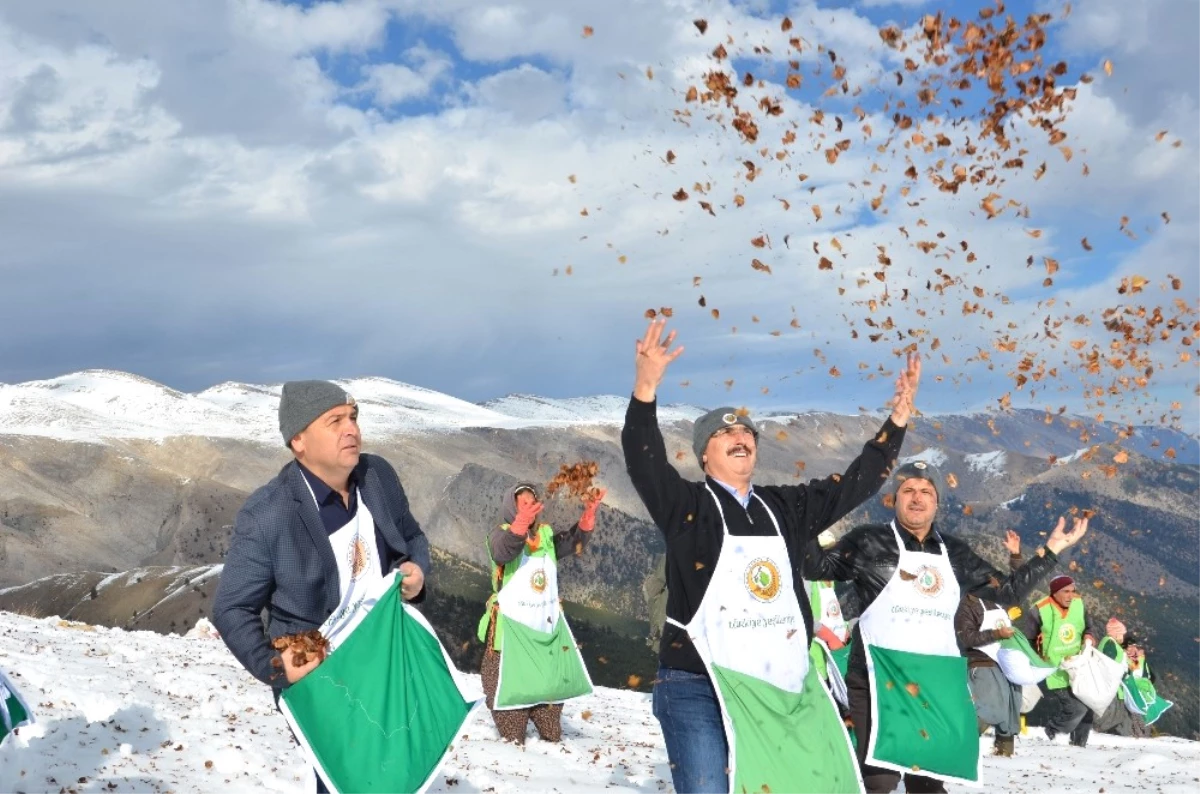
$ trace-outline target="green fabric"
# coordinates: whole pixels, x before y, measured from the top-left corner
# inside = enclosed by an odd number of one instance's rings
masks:
[[[856,764],[844,727],[831,699],[810,667],[800,694],[785,691],[766,682],[718,665],[711,665],[711,671],[733,729],[733,756],[735,765],[731,790],[737,792],[861,792]]]
[[[0,743],[2,743],[5,737],[14,730],[32,722],[33,718],[29,712],[25,703],[16,691],[15,686],[1,670],[0,672]]]
[[[1078,654],[1082,649],[1084,633],[1086,629],[1083,598],[1076,598],[1072,601],[1065,618],[1053,599],[1047,598],[1038,603],[1042,626],[1041,656],[1053,665],[1059,665],[1063,659]],[[1059,670],[1046,679],[1047,689],[1062,689],[1070,686],[1069,674],[1064,670]]]
[[[499,616],[504,639],[500,655],[500,670],[494,707],[498,709],[521,707],[544,703],[558,702],[591,693],[592,687],[575,642],[564,618],[561,614],[553,632],[540,632],[503,615]]]
[[[485,610],[477,626],[477,635],[480,642],[485,642],[497,593],[506,585],[518,569],[526,557],[548,557],[552,562],[556,562],[552,527],[547,524],[540,524],[536,530],[540,539],[537,551],[529,552],[527,548],[513,560],[501,566],[491,559],[490,547],[488,552],[491,563],[491,576],[492,594],[486,603]],[[500,651],[502,624],[497,626],[493,642],[493,650]],[[509,524],[501,524],[502,529],[508,530]],[[502,567],[502,576],[496,575]],[[485,537],[485,548],[488,541]],[[497,579],[501,580],[498,587]]]
[[[849,658],[850,658],[852,643],[848,642],[842,648],[831,651],[834,663],[844,679],[847,674]]]
[[[404,609],[398,591],[398,578],[349,636],[319,667],[283,692],[282,701],[324,777],[335,791],[368,792],[417,792],[434,773],[474,705],[462,697],[437,637]]]
[[[1147,708],[1146,700],[1141,690],[1137,685],[1138,679],[1132,676],[1126,676],[1122,681],[1121,689],[1118,692],[1119,699],[1125,702],[1126,708],[1133,712],[1142,715],[1146,714]]]
[[[974,705],[969,691],[967,663],[964,657],[921,654],[867,645],[874,674],[874,759],[909,771],[972,782],[978,781],[979,753],[979,736]]]
[[[1144,713],[1144,721],[1147,726],[1151,725],[1158,720],[1164,712],[1174,705],[1171,701],[1158,697],[1154,684],[1147,678],[1143,677],[1139,678],[1131,676],[1136,688],[1142,697],[1146,705],[1146,709]]]
[[[1127,656],[1125,650],[1111,637],[1106,636],[1100,640],[1097,648],[1101,653],[1123,665],[1127,665]]]

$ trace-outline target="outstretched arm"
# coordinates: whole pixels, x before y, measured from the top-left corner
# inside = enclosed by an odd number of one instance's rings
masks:
[[[683,351],[682,347],[670,350],[675,338],[675,332],[664,335],[665,320],[657,319],[650,323],[645,336],[636,342],[635,369],[635,384],[622,433],[622,445],[628,474],[653,521],[666,534],[685,530],[685,516],[694,512],[694,507],[689,508],[689,490],[685,482],[668,460],[665,444],[657,421],[655,397],[657,388],[668,367]]]

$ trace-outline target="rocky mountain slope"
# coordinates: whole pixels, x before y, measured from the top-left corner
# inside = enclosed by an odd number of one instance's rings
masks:
[[[236,513],[248,493],[269,479],[289,458],[274,429],[279,386],[224,384],[191,396],[124,373],[88,372],[35,383],[0,386],[0,588],[40,581],[37,597],[0,592],[0,609],[21,608],[48,615],[71,603],[80,620],[176,632],[206,610],[213,582],[200,568],[221,562]],[[1196,694],[1195,637],[1200,636],[1199,452],[1195,438],[1159,428],[1117,428],[1035,411],[922,418],[910,429],[902,455],[933,461],[956,482],[942,500],[942,530],[963,533],[1000,563],[1001,532],[1011,526],[1034,545],[1058,515],[1073,509],[1096,510],[1092,536],[1069,560],[1087,598],[1107,613],[1127,615],[1151,640],[1153,651],[1192,696]],[[446,597],[446,629],[462,647],[486,593],[484,534],[498,520],[501,495],[518,478],[547,483],[562,463],[594,459],[609,493],[587,555],[564,563],[563,596],[597,627],[634,636],[645,628],[639,585],[661,544],[625,474],[619,435],[627,398],[601,397],[560,400],[518,395],[479,405],[392,381],[367,378],[345,383],[362,405],[361,423],[368,450],[386,456],[399,470],[415,513],[454,576]],[[841,470],[880,424],[883,416],[796,413],[761,416],[759,482],[796,482]],[[668,450],[684,477],[701,477],[691,450],[691,421],[701,409],[676,405],[659,410]],[[545,516],[558,527],[578,518],[579,505],[553,499]],[[887,508],[875,500],[842,523],[887,516]],[[1196,708],[1176,710],[1180,733],[1197,730]],[[123,571],[125,596],[104,595]],[[147,565],[173,569],[135,580]]]

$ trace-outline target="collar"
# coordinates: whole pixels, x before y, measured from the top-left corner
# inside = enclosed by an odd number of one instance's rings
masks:
[[[340,495],[314,473],[297,460],[297,465],[305,479],[311,488],[318,505],[325,505],[332,499],[336,499],[340,505],[341,501]],[[358,466],[349,475],[349,491],[353,495],[358,484]]]
[[[752,496],[754,492],[752,483],[748,488],[747,492],[745,496],[740,495],[735,487],[710,476],[712,480],[723,488],[733,496],[741,505],[744,509],[748,508]]]

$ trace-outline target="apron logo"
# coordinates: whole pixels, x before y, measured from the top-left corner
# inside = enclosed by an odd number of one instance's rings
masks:
[[[541,569],[537,569],[532,574],[530,580],[530,585],[533,591],[540,594],[544,591],[547,585],[546,573]]]
[[[914,585],[918,592],[927,597],[935,597],[941,592],[943,585],[943,579],[941,573],[935,568],[927,566],[923,566],[915,573]]]
[[[1074,626],[1070,624],[1064,624],[1059,629],[1059,638],[1061,643],[1069,645],[1073,643],[1076,639],[1076,631]]]
[[[349,566],[352,579],[357,580],[365,570],[371,558],[370,550],[359,535],[355,535],[354,540],[347,551],[347,559]]]
[[[752,596],[762,602],[771,602],[779,596],[781,579],[778,568],[774,562],[767,558],[759,558],[750,563],[746,570],[745,577],[747,589]]]
[[[839,603],[835,602],[830,604],[826,610],[826,616],[832,618],[839,618],[841,614]]]

